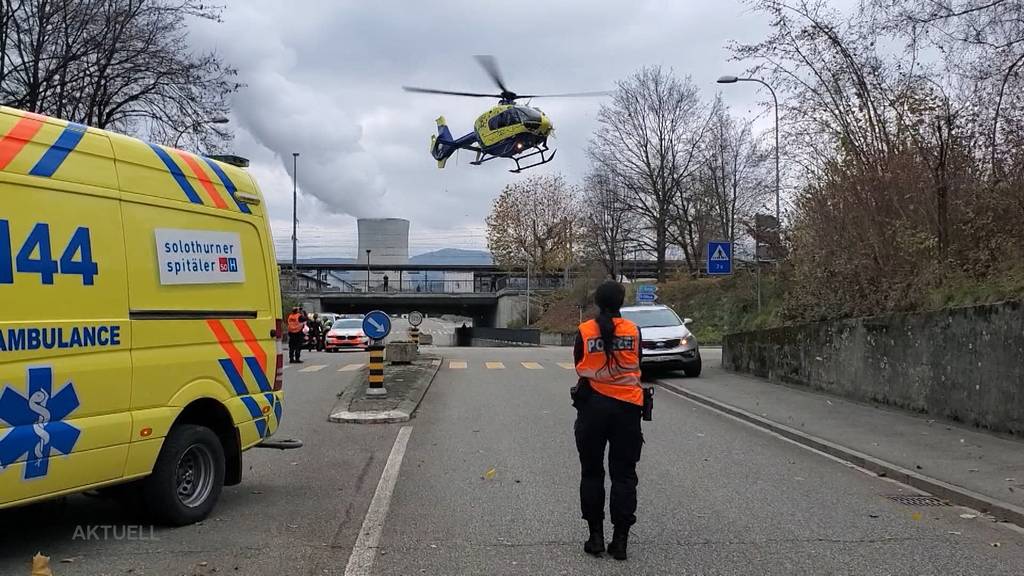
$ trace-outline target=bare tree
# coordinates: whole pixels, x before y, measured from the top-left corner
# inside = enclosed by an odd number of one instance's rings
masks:
[[[584,242],[586,255],[601,263],[608,275],[617,279],[622,273],[622,260],[631,242],[636,223],[635,215],[629,209],[626,195],[613,178],[599,167],[595,167],[586,177],[583,190],[585,207],[583,211]]]
[[[579,190],[567,183],[561,175],[540,175],[507,185],[495,200],[491,212],[486,219],[488,247],[498,265],[505,267],[531,267],[542,274],[561,270],[573,263],[577,246],[574,232],[579,220]]]
[[[677,212],[683,182],[695,168],[698,148],[706,123],[706,114],[697,89],[688,78],[681,80],[660,67],[648,67],[620,82],[610,104],[602,106],[598,114],[598,128],[592,138],[589,153],[594,163],[623,191],[626,205],[638,218],[638,232],[633,239],[656,256],[659,281],[666,278],[665,260],[670,241],[670,227]]]
[[[186,136],[191,147],[216,151],[232,134],[215,121],[229,113],[228,96],[241,86],[233,80],[235,72],[212,53],[200,54],[193,50],[188,40],[186,21],[191,17],[218,20],[220,11],[194,0],[36,0],[28,2],[4,0],[0,37],[3,53],[0,65],[0,96],[5,104],[35,112],[52,115],[98,127],[115,129],[173,145]]]

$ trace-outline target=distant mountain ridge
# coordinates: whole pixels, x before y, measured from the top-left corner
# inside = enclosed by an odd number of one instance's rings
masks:
[[[410,264],[433,264],[442,265],[446,264],[459,265],[489,265],[494,262],[489,252],[480,250],[470,250],[450,248],[442,249],[417,255],[410,258]]]

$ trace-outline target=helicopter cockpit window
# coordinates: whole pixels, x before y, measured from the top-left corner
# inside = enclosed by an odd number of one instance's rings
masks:
[[[541,116],[540,112],[532,108],[522,107],[518,109],[522,121],[527,122],[541,122]]]
[[[515,108],[510,108],[491,118],[489,122],[489,127],[491,130],[495,130],[509,126],[520,122],[519,115]]]

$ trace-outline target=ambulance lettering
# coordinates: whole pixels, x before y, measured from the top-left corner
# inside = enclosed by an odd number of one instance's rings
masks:
[[[0,439],[0,471],[25,458],[23,479],[28,480],[47,476],[50,455],[54,450],[64,455],[69,455],[78,441],[81,431],[64,420],[79,407],[79,401],[72,382],[67,382],[57,393],[52,392],[53,373],[50,366],[28,368],[27,376],[27,395],[23,395],[12,387],[6,385],[0,395],[0,420],[12,427]]]
[[[0,329],[0,352],[8,352],[27,351],[43,349],[68,349],[106,347],[117,347],[121,345],[121,325],[110,325],[59,327],[44,327],[14,328]]]

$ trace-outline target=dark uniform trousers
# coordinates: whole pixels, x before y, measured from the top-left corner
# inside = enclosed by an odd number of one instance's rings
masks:
[[[611,521],[615,526],[628,527],[634,524],[636,519],[638,477],[636,471],[636,465],[640,458],[643,441],[641,426],[641,407],[600,394],[595,391],[589,394],[579,407],[575,424],[575,437],[582,469],[580,489],[582,516],[587,521],[602,521],[604,517],[605,487],[604,476],[604,460],[605,446],[609,444],[608,465],[611,479],[610,512]]]

